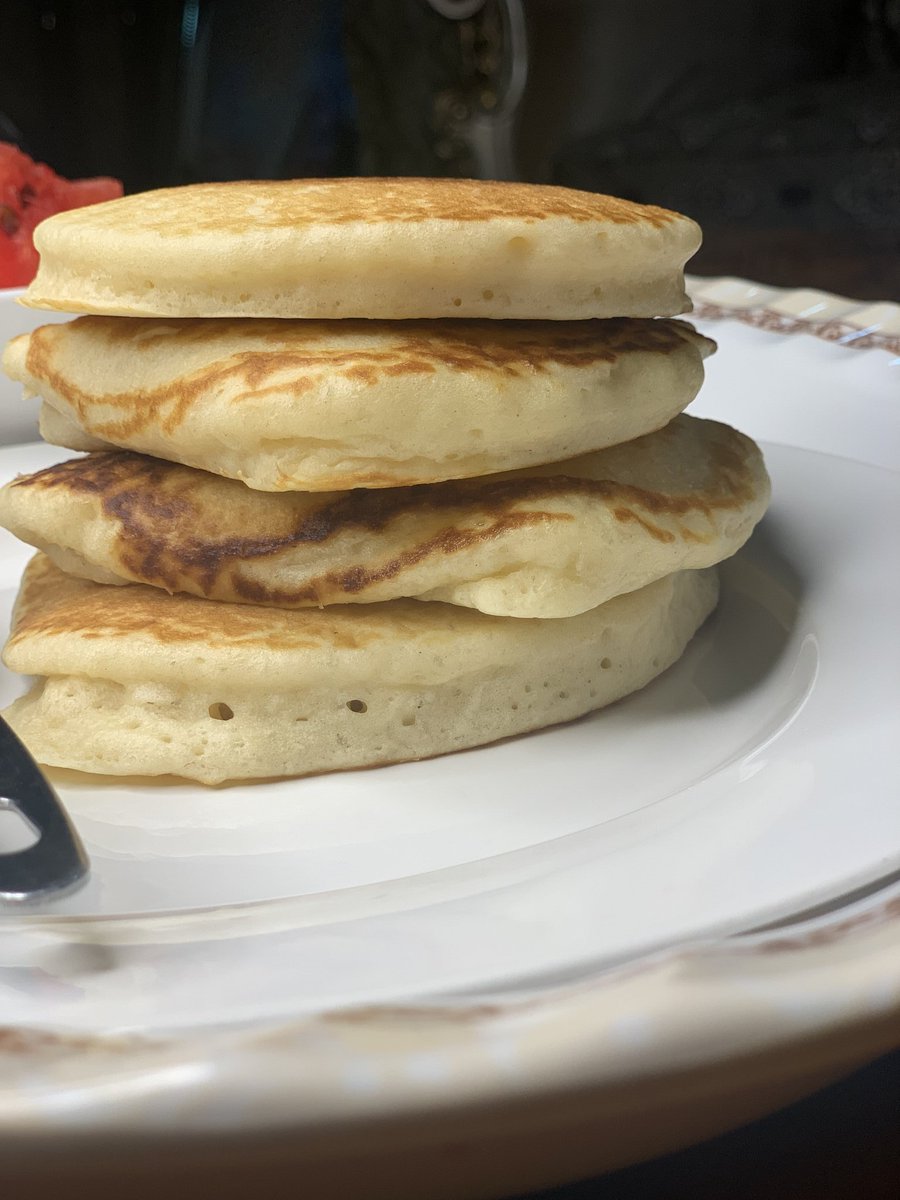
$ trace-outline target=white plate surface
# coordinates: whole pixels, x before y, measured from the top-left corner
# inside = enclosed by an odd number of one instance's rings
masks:
[[[305,780],[207,790],[181,783],[115,782],[58,772],[52,775],[86,841],[95,869],[87,889],[42,911],[0,916],[0,1025],[84,1032],[102,1056],[111,1034],[163,1035],[175,1063],[203,1059],[206,1073],[174,1075],[160,1093],[194,1101],[175,1123],[157,1103],[113,1105],[96,1083],[90,1053],[78,1078],[78,1124],[95,1134],[112,1126],[168,1131],[309,1122],[308,1095],[296,1078],[263,1086],[260,1040],[269,1028],[330,1011],[413,1003],[472,1013],[488,996],[495,1007],[473,1026],[486,1057],[467,1043],[447,1052],[442,1029],[410,1031],[399,1083],[375,1042],[292,1053],[319,1077],[320,1119],[341,1130],[366,1094],[373,1114],[402,1113],[419,1070],[433,1111],[489,1091],[508,1096],[511,1070],[534,1098],[547,1090],[535,1056],[507,1025],[525,1001],[561,1042],[568,1071],[554,1085],[609,1084],[612,1058],[632,1081],[679,1046],[688,1066],[710,1054],[722,1065],[738,1052],[873,1020],[900,1002],[900,939],[888,880],[900,871],[900,809],[897,771],[900,565],[894,529],[900,512],[900,362],[891,352],[893,309],[881,308],[886,337],[866,350],[839,343],[860,307],[845,301],[830,326],[799,334],[811,301],[765,290],[768,329],[721,317],[728,297],[747,319],[760,308],[741,281],[694,281],[710,319],[698,323],[721,343],[694,411],[733,422],[763,441],[774,486],[773,508],[747,548],[723,568],[723,603],[679,664],[640,694],[580,722],[499,745],[428,762]],[[823,905],[842,911],[814,919],[789,955],[767,954],[782,935],[735,936]],[[55,1090],[4,1104],[0,1084],[0,1118],[53,1130]],[[0,624],[5,621],[27,550],[0,533]],[[66,457],[65,452],[31,444],[0,450],[0,479]],[[689,998],[691,1012],[715,1012],[704,1050],[681,1027]],[[817,990],[802,965],[827,942],[826,985]],[[765,1020],[747,1016],[747,996],[768,988]],[[705,961],[689,990],[671,965]],[[148,1078],[142,1041],[133,1050],[129,1078]],[[24,688],[24,682],[0,674],[0,706]],[[603,1027],[605,1039],[588,1063],[576,1051]],[[239,1101],[251,1081],[257,1097],[255,1108]],[[589,995],[578,1021],[564,1009]],[[223,1084],[211,1063],[232,1062]],[[845,907],[859,889],[876,893]],[[784,1065],[782,1099],[793,1073]]]
[[[28,441],[38,437],[38,400],[23,400],[21,386],[11,380],[0,369],[0,446]],[[70,319],[69,314],[37,311],[25,308],[17,303],[18,298],[24,294],[24,288],[0,289],[0,353],[7,342],[14,337],[27,332],[41,324],[57,323]]]

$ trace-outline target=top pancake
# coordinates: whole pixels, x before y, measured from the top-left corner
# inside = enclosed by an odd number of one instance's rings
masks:
[[[700,229],[690,219],[663,209],[559,187],[464,180],[346,179],[200,184],[138,194],[59,214],[41,223],[34,234],[41,267],[23,302],[33,307],[76,312],[136,316],[365,317],[393,319],[451,317],[547,319],[676,315],[691,309],[683,287],[683,265],[700,245]]]

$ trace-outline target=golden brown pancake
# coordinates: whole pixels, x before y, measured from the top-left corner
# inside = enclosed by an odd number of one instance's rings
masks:
[[[2,361],[7,372],[45,400],[41,429],[48,440],[77,449],[119,446],[239,479],[259,490],[323,491],[410,485],[485,474],[559,460],[629,440],[662,426],[692,401],[703,379],[703,359],[715,346],[683,322],[632,320],[569,322],[324,322],[236,320],[171,321],[89,317],[41,328],[8,344]]]
[[[41,264],[24,302],[35,307],[117,315],[222,317],[227,316],[327,318],[360,317],[396,319],[450,317],[572,319],[618,316],[672,316],[690,309],[683,287],[683,265],[700,245],[700,230],[690,219],[663,209],[561,187],[448,179],[380,179],[370,178],[199,184],[138,194],[56,215],[41,223],[34,234]]]
[[[679,569],[708,567],[734,553],[744,542],[768,505],[769,484],[760,452],[751,440],[720,423],[681,416],[659,431],[632,442],[565,462],[503,475],[409,488],[318,494],[257,492],[238,482],[128,452],[96,453],[19,479],[0,490],[0,523],[74,574],[108,584],[142,583],[217,600],[288,608],[383,601],[408,596],[449,601],[507,617],[570,617]]]
[[[294,775],[425,757],[481,744],[574,718],[637,690],[676,660],[717,599],[715,571],[682,571],[576,617],[552,621],[513,621],[450,605],[397,601],[378,605],[287,611],[215,603],[144,587],[112,588],[69,577],[39,554],[26,571],[3,661],[14,671],[42,678],[3,714],[41,763],[115,775],[178,775],[212,784],[231,779]]]

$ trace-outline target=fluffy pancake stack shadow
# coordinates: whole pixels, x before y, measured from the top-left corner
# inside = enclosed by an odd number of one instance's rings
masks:
[[[177,775],[210,784],[404,761],[471,747],[578,717],[642,687],[676,660],[717,601],[715,564],[742,546],[767,506],[770,486],[758,447],[732,428],[680,415],[696,394],[712,344],[675,316],[687,309],[682,266],[700,242],[694,223],[664,210],[560,188],[434,180],[336,180],[194,186],[133,196],[51,218],[36,231],[42,264],[25,303],[87,315],[13,340],[4,353],[4,369],[42,400],[41,429],[47,441],[88,453],[0,489],[0,523],[40,551],[26,569],[3,659],[12,670],[40,678],[4,715],[42,763],[116,775]]]

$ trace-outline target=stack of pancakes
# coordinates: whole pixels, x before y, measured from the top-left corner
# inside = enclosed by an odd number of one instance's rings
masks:
[[[672,316],[687,310],[682,265],[699,244],[698,227],[677,213],[555,187],[430,180],[336,180],[202,185],[138,195],[53,217],[36,231],[42,263],[27,304],[89,315],[13,340],[3,357],[6,371],[42,400],[41,432],[50,441],[88,454],[7,485],[0,493],[0,522],[41,551],[26,570],[4,659],[10,668],[42,679],[5,715],[43,763],[114,774],[174,774],[210,783],[385,763],[461,749],[576,717],[641,687],[676,660],[717,600],[714,564],[740,548],[767,506],[769,480],[753,442],[723,425],[679,415],[697,392],[712,343]]]

